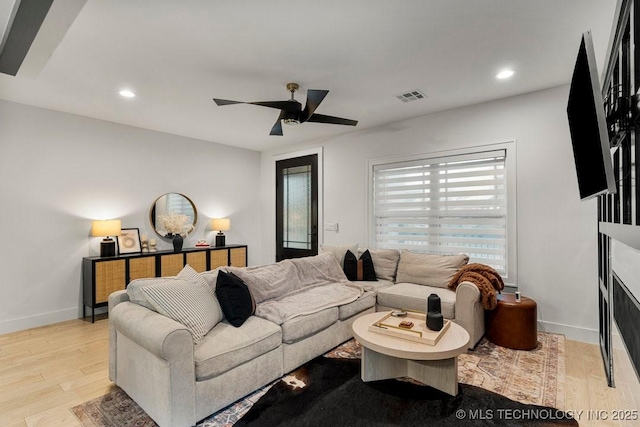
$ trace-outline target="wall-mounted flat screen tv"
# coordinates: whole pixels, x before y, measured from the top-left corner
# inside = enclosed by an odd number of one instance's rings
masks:
[[[599,81],[591,32],[585,32],[583,34],[572,78],[567,108],[567,112],[575,163],[579,192],[581,200],[585,200],[601,194],[616,192],[616,187],[611,157],[607,125]]]

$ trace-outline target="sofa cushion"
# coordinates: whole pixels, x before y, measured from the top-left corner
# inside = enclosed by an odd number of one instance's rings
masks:
[[[142,287],[142,291],[158,313],[169,317],[186,326],[192,335],[195,345],[199,342],[205,334],[217,324],[221,319],[219,307],[211,293],[208,285],[190,282],[182,279],[178,279],[174,282],[157,283]]]
[[[313,335],[318,332],[327,328],[333,324],[338,320],[338,307],[331,307],[312,314],[299,316],[285,322],[281,325],[282,329],[282,342],[289,344]]]
[[[430,294],[435,293],[441,298],[441,313],[445,319],[455,319],[455,309],[456,293],[448,289],[422,285],[418,285],[411,283],[398,283],[395,285],[379,290],[377,296],[377,303],[382,306],[401,309],[416,310],[424,312],[427,310],[427,299]]]
[[[247,362],[280,346],[282,341],[282,333],[280,327],[270,322],[251,315],[240,328],[233,327],[226,320],[221,322],[208,333],[194,349],[194,353],[196,380],[205,380],[219,375]]]
[[[279,325],[281,325],[287,321],[299,316],[303,316],[319,312],[329,308],[335,307],[352,302],[362,295],[363,291],[362,287],[353,284],[350,282],[346,281],[312,285],[290,293],[282,297],[263,302],[256,307],[256,315]]]
[[[449,281],[460,268],[468,263],[469,258],[467,254],[453,255],[440,255],[421,253],[415,253],[404,249],[401,253],[397,272],[396,283],[404,282],[436,287],[443,288],[447,288]]]
[[[216,284],[216,294],[225,317],[232,325],[237,327],[241,326],[250,315],[254,314],[256,306],[252,296],[249,290],[242,280],[233,274],[219,271]]]
[[[264,301],[282,296],[300,287],[300,280],[297,269],[290,260],[284,260],[277,263],[265,265],[242,268],[236,267],[229,267],[228,271],[234,274],[241,279],[246,284],[254,298],[256,305]]]
[[[324,253],[319,255],[292,259],[290,260],[297,270],[300,278],[300,288],[308,287],[312,285],[342,282],[346,282],[347,279],[342,267],[331,254]]]
[[[342,305],[338,307],[339,311],[339,315],[338,316],[339,320],[343,320],[363,311],[375,306],[376,302],[376,293],[372,291],[367,291],[356,300],[350,303]]]
[[[200,273],[200,275],[207,283],[211,288],[215,295],[216,284],[217,282],[217,278],[219,271],[223,271],[228,272],[227,267],[218,267],[218,268]]]
[[[346,276],[350,281],[377,281],[376,273],[370,252],[367,249],[358,259],[354,253],[349,250],[346,252],[344,260],[344,267],[343,269]]]
[[[344,259],[347,251],[351,251],[352,253],[356,254],[358,250],[358,244],[352,244],[348,245],[321,245],[320,249],[320,253],[331,253],[335,258],[338,262],[341,268],[344,268]]]
[[[390,281],[394,281],[396,276],[399,258],[400,258],[400,252],[395,249],[369,249],[377,277],[379,279]],[[359,249],[359,253],[364,253],[365,249]]]
[[[368,290],[376,292],[381,289],[391,286],[395,284],[393,281],[379,279],[375,282],[366,282],[365,289],[366,290]]]

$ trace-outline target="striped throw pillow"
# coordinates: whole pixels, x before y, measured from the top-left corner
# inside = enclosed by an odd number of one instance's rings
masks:
[[[219,311],[219,305],[210,294],[209,286],[184,280],[180,280],[173,283],[159,283],[143,287],[142,290],[150,303],[161,314],[171,318],[184,325],[191,333],[195,344],[198,344],[201,340],[220,320]]]
[[[203,284],[209,291],[211,295],[214,299],[216,309],[214,314],[217,319],[216,323],[220,322],[224,317],[221,307],[214,288],[212,288],[206,280],[201,274],[197,272],[187,263],[185,266],[176,277],[185,279],[195,283]]]
[[[153,311],[157,311],[155,307],[149,302],[146,295],[142,290],[145,287],[162,283],[171,284],[181,283],[185,281],[184,279],[180,279],[173,277],[165,277],[143,278],[132,280],[127,286],[127,291],[130,301],[134,303],[145,307]]]

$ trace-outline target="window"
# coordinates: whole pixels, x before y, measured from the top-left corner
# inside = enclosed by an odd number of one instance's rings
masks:
[[[193,223],[195,216],[194,207],[191,201],[181,194],[175,193],[167,193],[166,196],[166,211],[169,213],[183,214],[189,217]]]
[[[511,220],[510,210],[515,210],[515,204],[510,201],[506,148],[497,150],[387,163],[373,164],[372,171],[373,184],[372,195],[373,206],[372,217],[375,247],[384,248],[407,249],[411,251],[444,254],[467,253],[471,262],[483,263],[494,268],[505,278],[510,274],[515,281],[515,241],[509,233]]]

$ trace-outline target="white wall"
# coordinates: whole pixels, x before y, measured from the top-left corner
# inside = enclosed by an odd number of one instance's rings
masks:
[[[259,179],[260,154],[256,152],[24,105],[0,101],[0,224],[4,224],[0,242],[0,333],[76,318],[82,314],[81,257],[98,255],[100,238],[90,237],[92,219],[121,218],[123,228],[136,228],[159,241],[159,249],[171,249],[170,243],[157,237],[149,225],[148,213],[151,203],[160,195],[169,192],[180,192],[191,198],[198,210],[197,228],[185,242],[185,247],[192,247],[199,238],[213,239],[208,223],[209,217],[231,217],[231,230],[226,232],[227,242],[248,244],[249,264],[260,258],[259,190],[256,185]]]
[[[394,123],[372,130],[357,131],[328,140],[262,153],[262,263],[273,262],[275,255],[275,223],[274,155],[316,146],[324,146],[324,222],[339,222],[339,233],[324,232],[324,243],[357,243],[367,245],[367,161],[371,159],[435,152],[515,140],[517,145],[517,167],[518,285],[523,294],[538,301],[538,315],[545,330],[564,333],[570,338],[596,342],[598,318],[597,296],[597,221],[595,201],[580,202],[578,192],[566,114],[568,86],[556,88]]]
[[[0,105],[0,223],[6,224],[0,249],[0,265],[4,273],[0,281],[0,333],[77,317],[81,312],[81,257],[97,255],[100,238],[90,238],[91,219],[115,217],[123,219],[123,227],[136,227],[152,236],[147,217],[150,204],[160,193],[183,192],[196,203],[201,220],[186,245],[193,245],[198,238],[211,237],[204,218],[230,216],[233,228],[227,233],[227,242],[249,244],[249,264],[269,263],[275,259],[274,155],[323,145],[324,167],[324,222],[339,222],[340,233],[324,232],[324,243],[367,242],[367,162],[372,159],[432,152],[517,140],[518,271],[520,291],[538,301],[540,319],[547,330],[565,333],[571,338],[595,342],[597,338],[597,288],[596,203],[579,202],[565,111],[568,87],[562,87],[399,122],[372,130],[357,131],[329,140],[260,153],[2,101]]]

